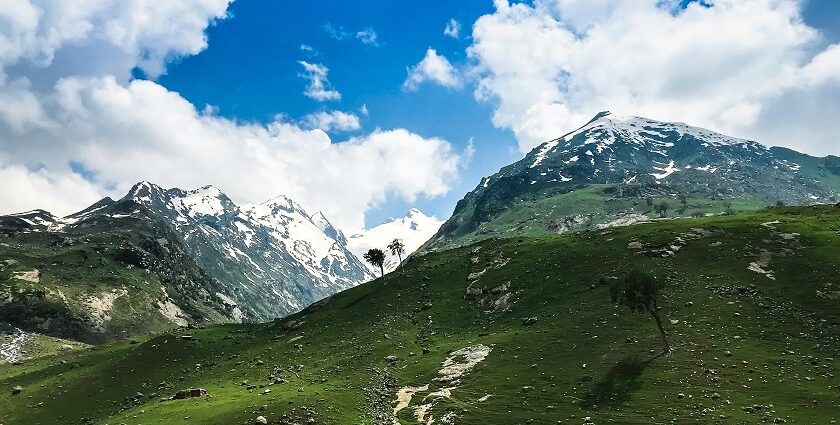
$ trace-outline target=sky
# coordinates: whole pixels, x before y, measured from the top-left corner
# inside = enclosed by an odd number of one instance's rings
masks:
[[[840,154],[840,3],[830,0],[537,0],[518,2],[484,0],[407,2],[396,0],[347,1],[185,0],[177,2],[138,0],[64,1],[8,0],[0,12],[0,214],[42,208],[61,215],[77,211],[105,196],[120,197],[138,180],[187,189],[214,184],[239,203],[260,202],[285,193],[312,212],[322,210],[337,225],[349,230],[372,226],[415,207],[445,220],[461,197],[481,180],[543,142],[577,127],[601,110],[691,124],[815,155]]]

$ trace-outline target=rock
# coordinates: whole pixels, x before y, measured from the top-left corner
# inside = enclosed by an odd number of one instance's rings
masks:
[[[396,363],[399,359],[397,356],[392,355],[385,357],[386,358],[384,359],[390,363]]]
[[[255,422],[253,423],[261,425],[268,424],[268,420],[263,416],[258,416],[255,420]]]
[[[632,241],[628,244],[627,248],[630,249],[642,249],[643,247],[642,243],[638,241]]]
[[[731,356],[732,354],[730,350],[727,350],[723,353],[727,356]]]
[[[60,347],[61,352],[62,351],[70,351],[74,349],[73,346],[72,346],[68,344],[65,344]]]
[[[688,300],[685,304],[686,307],[690,307],[693,306],[693,302],[689,301]]]
[[[683,399],[685,398],[685,394],[683,393],[679,393],[678,395],[677,393],[677,398],[679,399]]]
[[[180,390],[173,396],[173,400],[193,398],[199,397],[207,395],[207,390],[200,388],[190,388],[188,389]]]
[[[531,317],[523,319],[523,325],[528,326],[529,326],[533,325],[537,323],[537,318],[535,317]]]
[[[14,386],[12,390],[12,395],[16,395],[22,392],[23,390],[24,389],[20,386]]]

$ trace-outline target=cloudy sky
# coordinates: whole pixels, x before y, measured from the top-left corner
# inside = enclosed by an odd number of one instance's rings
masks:
[[[539,144],[580,125],[600,110],[684,122],[816,155],[840,154],[840,3],[830,0],[569,0],[374,1],[312,0],[305,2],[242,0],[88,0],[84,1],[4,0],[0,13],[0,214],[42,207],[60,215],[73,212],[105,196],[121,197],[133,183],[144,179],[168,187],[193,188],[213,183],[240,203],[257,202],[285,193],[313,211],[322,210],[341,227],[358,228],[404,212],[414,206],[445,219],[459,198],[480,180]]]

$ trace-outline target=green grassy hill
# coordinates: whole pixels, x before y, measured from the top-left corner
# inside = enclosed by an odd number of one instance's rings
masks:
[[[762,423],[831,424],[840,418],[840,207],[779,208],[736,215],[677,220],[550,237],[487,240],[471,246],[415,257],[399,272],[336,295],[286,319],[260,325],[219,325],[119,342],[0,367],[0,424],[253,424],[261,415],[269,424],[429,424],[569,424]],[[621,276],[634,267],[643,267],[667,282],[662,312],[675,352],[661,357],[659,335],[651,318],[610,304],[609,289],[597,283],[600,276]],[[197,398],[167,400],[180,389],[202,388],[208,393]]]

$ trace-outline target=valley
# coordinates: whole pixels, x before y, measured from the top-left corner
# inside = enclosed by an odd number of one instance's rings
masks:
[[[836,407],[840,399],[840,316],[836,278],[840,265],[840,206],[780,207],[734,215],[671,220],[557,236],[492,239],[460,248],[412,257],[402,271],[334,295],[292,316],[263,324],[225,324],[140,337],[0,368],[0,386],[22,388],[20,394],[0,393],[0,412],[6,424],[91,423],[193,423],[209,424],[254,423],[330,423],[410,424],[415,423],[795,423],[822,424],[840,420]],[[646,269],[665,281],[662,314],[674,352],[662,356],[653,320],[611,303],[608,288],[599,283],[599,277],[620,277],[635,266]],[[200,388],[207,393],[191,399],[166,399],[187,388]]]

